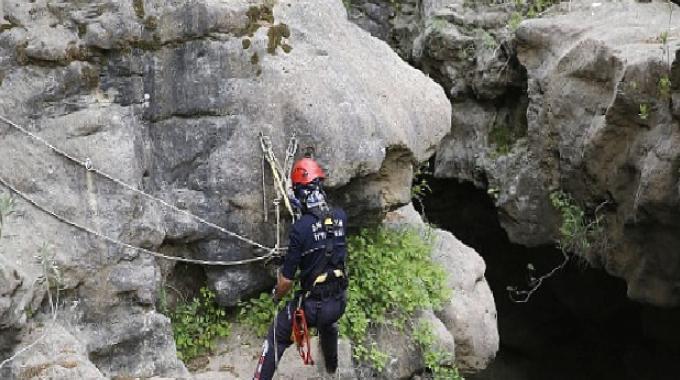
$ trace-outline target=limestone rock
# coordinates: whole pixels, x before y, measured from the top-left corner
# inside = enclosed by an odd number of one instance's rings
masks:
[[[110,317],[105,323],[86,324],[83,333],[88,339],[88,349],[90,360],[107,376],[115,376],[150,377],[154,375],[170,375],[179,376],[188,374],[183,364],[177,357],[169,319],[161,314],[152,311],[148,312],[142,311],[127,315],[128,310],[124,309]]]
[[[413,375],[424,370],[424,360],[422,351],[412,335],[413,329],[409,328],[403,330],[387,327],[381,327],[374,334],[377,347],[384,353],[389,356],[384,370],[376,375],[377,378],[386,380],[391,379],[411,379]],[[410,323],[416,328],[422,324],[427,324],[432,331],[434,338],[433,349],[450,353],[453,359],[455,350],[455,340],[451,333],[438,317],[430,309],[419,313]],[[454,363],[441,363],[445,365]]]
[[[0,372],[4,379],[80,379],[103,380],[107,378],[89,360],[83,344],[60,324],[51,321],[42,327],[33,326],[31,331],[26,331],[23,341],[26,345],[33,344],[29,350],[19,355],[4,368]]]

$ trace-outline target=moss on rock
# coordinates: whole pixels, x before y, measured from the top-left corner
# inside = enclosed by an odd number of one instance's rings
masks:
[[[281,23],[271,27],[268,31],[268,43],[267,50],[269,54],[275,55],[277,47],[281,45],[282,39],[290,37],[290,30],[287,24]],[[288,53],[292,49],[289,45],[285,44],[288,46]]]
[[[134,10],[136,16],[140,19],[144,19],[145,15],[144,3],[143,0],[132,0],[132,6]]]
[[[154,16],[149,16],[144,19],[144,26],[149,30],[156,30],[158,26],[158,18]]]
[[[252,37],[257,30],[264,24],[274,24],[274,19],[272,9],[269,5],[264,4],[259,6],[251,6],[246,13],[248,20],[247,25],[241,30],[241,35],[247,35]]]

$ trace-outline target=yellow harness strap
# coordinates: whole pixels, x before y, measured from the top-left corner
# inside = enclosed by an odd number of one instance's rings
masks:
[[[313,286],[323,283],[327,280],[328,274],[329,273],[323,273],[316,278],[313,284]],[[332,272],[336,278],[344,277],[344,273],[341,270],[337,269]]]

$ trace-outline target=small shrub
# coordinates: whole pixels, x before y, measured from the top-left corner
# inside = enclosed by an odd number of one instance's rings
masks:
[[[427,181],[427,177],[433,174],[429,166],[429,162],[425,162],[418,167],[415,171],[413,176],[413,180],[411,188],[411,196],[412,200],[416,201],[420,207],[421,212],[424,216],[425,212],[424,204],[423,200],[427,195],[432,193],[432,190]]]
[[[658,86],[659,95],[664,98],[669,98],[671,95],[671,81],[668,75],[664,75],[659,79]]]
[[[259,337],[265,337],[276,314],[277,310],[276,305],[273,303],[271,294],[267,292],[259,294],[259,297],[250,299],[246,301],[239,302],[237,306],[239,308],[238,321],[247,327]],[[299,285],[297,283],[295,287],[279,304],[284,305],[292,299],[295,291],[299,290]]]
[[[645,103],[641,103],[639,106],[639,112],[638,116],[639,116],[641,120],[647,120],[649,117],[650,113],[650,109],[649,104]]]
[[[194,298],[192,302],[178,305],[170,315],[179,359],[186,361],[213,350],[216,342],[216,338],[229,336],[230,330],[230,325],[226,317],[226,312],[216,304],[214,293],[204,286],[200,291],[199,297]]]
[[[403,328],[405,322],[416,310],[430,308],[439,309],[443,303],[450,298],[450,291],[446,286],[446,276],[442,268],[432,262],[430,255],[432,247],[431,237],[424,237],[416,231],[408,229],[394,230],[380,228],[364,231],[348,239],[350,282],[349,281],[348,303],[344,317],[340,321],[341,334],[348,337],[354,344],[354,355],[356,359],[368,362],[379,371],[385,364],[386,356],[380,352],[370,339],[368,332],[372,327],[389,326],[396,328]]]
[[[494,49],[497,47],[497,43],[493,35],[492,35],[486,31],[483,31],[482,38],[482,43],[485,48],[490,49]]]
[[[586,217],[584,210],[579,206],[575,202],[571,196],[561,191],[557,191],[550,194],[550,198],[552,205],[561,213],[562,221],[560,228],[560,234],[559,247],[566,252],[570,252],[585,256],[592,246],[600,240],[603,232],[600,218],[596,215],[593,220],[589,221]]]
[[[515,0],[515,8],[519,11],[513,12],[508,23],[508,28],[512,31],[516,30],[525,18],[533,18],[538,17],[551,6],[558,2],[555,0]]]
[[[498,155],[507,155],[511,151],[515,141],[520,137],[515,135],[514,131],[510,128],[506,126],[500,125],[494,125],[490,131],[488,136],[489,138],[489,142],[495,145],[495,153]]]
[[[511,31],[516,31],[521,23],[524,19],[524,17],[521,13],[517,12],[513,12],[508,23],[508,26]]]

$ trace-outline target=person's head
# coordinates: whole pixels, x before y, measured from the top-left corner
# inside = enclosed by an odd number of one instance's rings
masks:
[[[305,156],[294,164],[291,174],[291,178],[294,194],[302,207],[302,211],[309,211],[315,208],[323,209],[327,208],[325,193],[323,191],[323,180],[326,178],[324,172],[317,162],[310,156]]]

